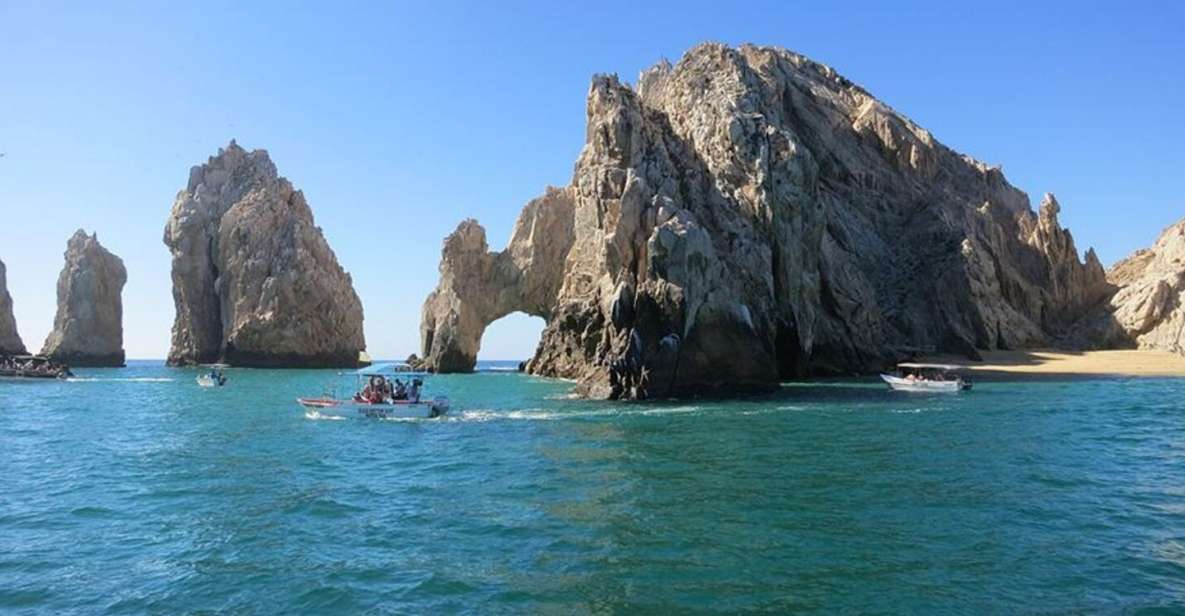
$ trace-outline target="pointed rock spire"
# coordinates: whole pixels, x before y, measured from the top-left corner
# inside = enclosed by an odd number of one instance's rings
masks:
[[[54,321],[54,328],[45,341],[41,354],[73,366],[123,366],[125,362],[122,323],[122,290],[127,280],[127,271],[121,259],[104,248],[97,239],[97,234],[89,235],[79,228],[68,241],[64,266],[57,283],[57,311]]]

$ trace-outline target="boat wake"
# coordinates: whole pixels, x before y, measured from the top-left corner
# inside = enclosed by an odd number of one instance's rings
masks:
[[[505,420],[550,421],[602,417],[655,416],[697,413],[703,409],[698,406],[679,406],[677,407],[643,408],[622,408],[618,407],[581,411],[559,411],[541,408],[506,411],[485,410],[481,409],[466,410],[459,413],[442,417],[447,421],[474,421],[479,422]]]
[[[78,382],[82,383],[89,382],[147,382],[151,383],[164,382],[173,382],[177,379],[167,377],[78,377],[71,377],[66,379],[67,382]]]
[[[306,419],[315,420],[325,420],[336,421],[349,419],[347,417],[335,415],[329,415],[323,414],[315,410],[306,410],[305,417]]]

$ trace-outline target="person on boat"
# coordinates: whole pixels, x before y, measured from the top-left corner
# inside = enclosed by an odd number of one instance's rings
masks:
[[[413,380],[411,389],[408,395],[409,400],[414,403],[419,403],[420,399],[422,382],[419,378]]]
[[[379,391],[381,399],[385,402],[392,399],[393,395],[393,388],[390,380],[384,377],[380,377],[380,391]]]
[[[400,379],[395,379],[395,387],[393,397],[394,400],[405,400],[408,398],[408,394],[406,386]]]

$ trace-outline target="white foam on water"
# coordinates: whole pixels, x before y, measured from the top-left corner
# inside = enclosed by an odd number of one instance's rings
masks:
[[[68,382],[149,382],[153,383],[162,382],[174,382],[176,379],[168,377],[115,377],[111,378],[97,377],[70,377],[65,380]]]
[[[549,421],[593,417],[638,416],[656,416],[695,413],[702,409],[698,406],[681,406],[665,408],[623,408],[617,407],[583,411],[557,411],[545,409],[529,409],[505,411],[498,411],[482,409],[465,410],[457,414],[447,415],[445,419],[453,421],[480,421],[507,420]]]
[[[330,421],[346,420],[346,417],[334,415],[325,415],[315,410],[306,410],[305,416],[307,419],[314,420],[332,420]]]

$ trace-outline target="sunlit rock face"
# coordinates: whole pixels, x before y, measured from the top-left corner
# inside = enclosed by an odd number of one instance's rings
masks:
[[[1150,248],[1140,250],[1112,267],[1107,278],[1118,290],[1095,316],[1089,332],[1097,346],[1115,346],[1165,350],[1185,355],[1185,218],[1164,230]]]
[[[6,267],[4,263],[0,260],[0,355],[17,354],[26,354],[26,349],[18,333],[13,312],[13,300],[7,289]]]
[[[770,389],[781,379],[809,375],[862,373],[919,353],[954,352],[974,357],[977,350],[1053,344],[1067,336],[1074,322],[1111,292],[1103,269],[1091,252],[1083,264],[1070,234],[1057,224],[1058,204],[1050,194],[1035,214],[1026,195],[1006,182],[1001,171],[946,148],[927,132],[830,68],[780,48],[706,44],[692,49],[674,66],[664,62],[643,73],[633,88],[610,76],[594,76],[588,95],[586,142],[569,185],[527,205],[504,252],[489,253],[481,227],[468,220],[444,243],[440,284],[424,305],[422,354],[429,366],[444,371],[472,369],[481,333],[491,320],[516,309],[545,318],[547,324],[528,372],[578,380],[580,392],[593,397],[660,397]],[[523,255],[546,255],[546,262],[521,261]],[[543,222],[548,234],[529,233]]]
[[[304,198],[276,169],[265,150],[246,151],[233,141],[205,164],[191,169],[188,186],[177,195],[163,238],[172,255],[172,274],[176,316],[168,362],[173,365],[222,361],[233,365],[269,367],[344,367],[357,365],[360,351],[365,349],[362,307],[349,275],[339,265]]]
[[[52,331],[47,338],[41,354],[73,366],[119,367],[124,365],[122,291],[127,281],[127,272],[122,260],[101,245],[96,234],[90,236],[80,229],[68,241],[64,265],[57,283],[57,310]]]

